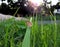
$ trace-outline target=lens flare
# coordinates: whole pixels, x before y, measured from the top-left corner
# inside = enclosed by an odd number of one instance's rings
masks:
[[[38,6],[44,1],[42,0],[27,0],[33,3],[34,5]]]

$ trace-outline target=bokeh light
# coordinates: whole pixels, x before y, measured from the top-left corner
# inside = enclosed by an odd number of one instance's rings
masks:
[[[43,4],[43,0],[27,0],[33,3],[34,5],[39,6],[42,2]]]

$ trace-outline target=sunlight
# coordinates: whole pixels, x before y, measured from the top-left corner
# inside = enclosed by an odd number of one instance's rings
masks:
[[[27,0],[33,3],[34,5],[39,6],[42,2],[43,4],[43,0]]]

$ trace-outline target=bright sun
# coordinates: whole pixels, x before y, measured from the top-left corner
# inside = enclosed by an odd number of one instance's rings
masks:
[[[44,1],[42,0],[29,0],[29,1],[38,6]]]

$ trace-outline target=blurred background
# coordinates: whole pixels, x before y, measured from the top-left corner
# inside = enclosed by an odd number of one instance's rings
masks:
[[[35,0],[34,2],[33,0],[0,0],[0,13],[2,13],[2,14],[9,14],[9,15],[14,15],[15,14],[16,18],[17,16],[25,16],[28,15],[28,16],[33,14],[36,14],[36,13],[44,16],[50,15],[50,11],[54,15],[57,14],[60,15],[60,0],[55,0],[55,1],[54,0]],[[18,11],[16,12],[16,11]],[[16,13],[16,14],[15,13]]]

